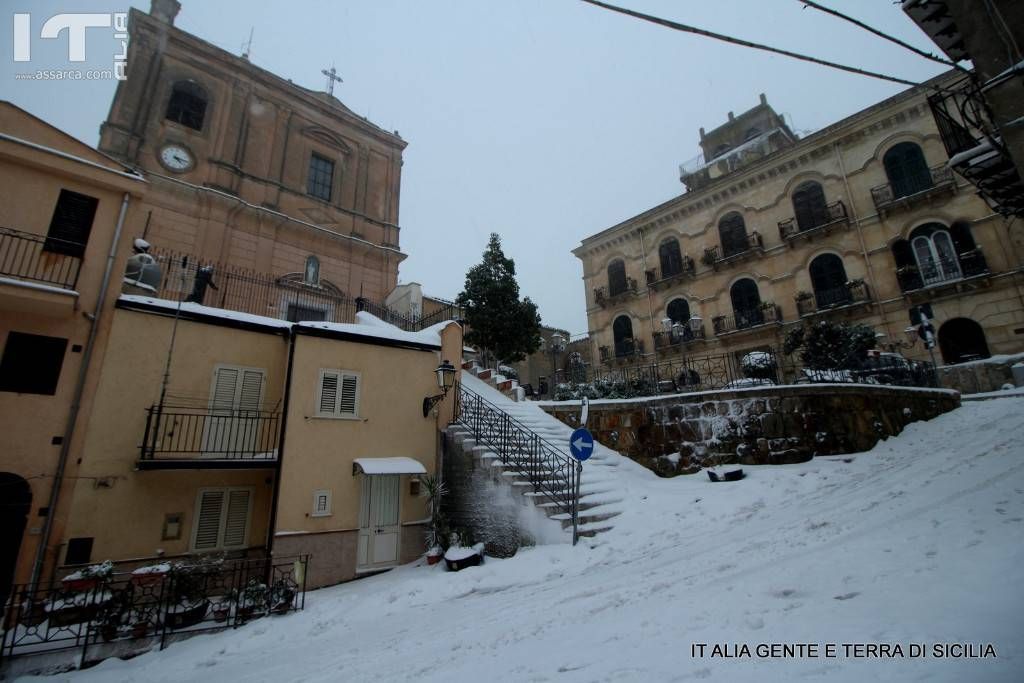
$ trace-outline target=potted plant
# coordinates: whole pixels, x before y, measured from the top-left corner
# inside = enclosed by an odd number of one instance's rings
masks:
[[[426,558],[429,565],[437,564],[443,556],[448,536],[448,526],[441,509],[442,498],[447,494],[447,489],[438,475],[428,475],[421,478],[423,495],[427,496],[431,522],[426,535],[425,541],[427,550]]]
[[[139,586],[155,584],[161,582],[171,571],[171,565],[168,563],[159,563],[161,564],[143,566],[132,571],[131,578],[132,583]]]
[[[106,582],[112,574],[114,569],[113,564],[109,559],[102,563],[85,567],[66,576],[61,581],[63,586],[67,591],[78,592],[86,591],[96,587],[101,583]]]
[[[256,578],[251,578],[240,594],[236,613],[240,621],[244,622],[256,616],[261,615],[266,608],[268,597],[268,590],[266,585],[260,582]]]
[[[449,546],[445,552],[444,557],[447,568],[451,571],[459,571],[465,568],[479,565],[483,562],[484,554],[484,543],[473,543],[472,533],[467,529],[462,529],[455,533],[451,534]]]
[[[804,290],[800,290],[795,294],[794,299],[797,302],[805,301],[814,298],[814,293]]]
[[[212,604],[212,614],[215,622],[220,623],[226,622],[230,614],[232,605],[237,603],[238,597],[238,593],[237,589],[231,589],[228,593],[216,602]]]
[[[275,581],[270,588],[268,592],[268,599],[271,611],[277,614],[284,614],[292,609],[296,591],[293,585],[287,579],[282,578]]]

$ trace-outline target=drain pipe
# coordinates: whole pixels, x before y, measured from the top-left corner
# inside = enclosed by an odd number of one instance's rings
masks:
[[[43,568],[57,510],[67,460],[79,412],[101,317],[108,289],[126,214],[130,201],[130,193],[126,192],[123,198],[93,314],[84,314],[90,321],[89,334],[85,345],[62,441],[61,448],[51,490],[41,539],[37,548],[29,584],[30,591],[34,591],[39,581]]]
[[[652,333],[652,351],[654,359],[656,382],[660,382],[660,377],[657,376],[658,358],[657,349],[657,345],[655,341],[654,333],[656,330],[656,324],[653,310],[653,299],[650,286],[646,285],[646,274],[647,270],[646,251],[644,236],[644,230],[641,226],[638,230],[641,243],[641,252],[642,266],[644,273],[644,281],[647,294],[650,324]]]

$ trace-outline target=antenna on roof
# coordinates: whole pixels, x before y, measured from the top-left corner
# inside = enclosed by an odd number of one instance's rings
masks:
[[[251,52],[251,47],[253,39],[254,27],[251,27],[248,41],[242,44],[241,48],[242,50],[241,58],[248,60]]]

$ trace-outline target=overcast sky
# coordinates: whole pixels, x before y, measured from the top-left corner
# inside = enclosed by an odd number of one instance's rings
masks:
[[[738,113],[756,105],[761,92],[800,134],[811,132],[904,89],[900,86],[662,28],[573,0],[298,0],[276,2],[183,0],[176,26],[237,54],[253,29],[252,62],[308,88],[325,88],[321,69],[335,64],[344,81],[334,92],[349,108],[407,139],[401,198],[401,247],[410,257],[401,265],[400,282],[421,282],[425,293],[451,299],[461,290],[466,270],[479,261],[490,231],[501,234],[506,254],[515,259],[521,290],[538,304],[544,322],[577,333],[587,332],[581,263],[570,252],[582,239],[683,192],[676,166],[698,154],[698,129],[721,125],[730,110]],[[793,0],[621,0],[618,4],[673,20],[913,80],[925,80],[944,68]],[[97,0],[70,1],[7,0],[0,32],[2,96],[93,146],[115,90],[115,81],[17,81],[12,74],[30,69],[12,61],[13,13],[30,12],[35,37],[44,20],[56,13],[125,11],[127,4]],[[924,49],[937,50],[892,0],[828,0],[828,4]],[[32,68],[68,68],[66,39],[32,41]],[[109,32],[90,29],[87,45],[88,66],[109,69],[113,43]],[[148,12],[149,2],[132,3]]]

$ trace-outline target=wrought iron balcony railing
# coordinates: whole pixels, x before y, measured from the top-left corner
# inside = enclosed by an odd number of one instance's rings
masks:
[[[715,266],[755,253],[760,253],[764,251],[763,239],[759,232],[753,230],[747,237],[745,242],[727,251],[721,247],[717,246],[705,248],[701,261],[706,265]]]
[[[985,257],[979,247],[959,255],[957,259],[949,259],[931,260],[922,266],[916,265],[910,265],[898,268],[896,272],[898,281],[903,292],[907,292],[920,289],[958,281],[990,273]]]
[[[155,406],[148,407],[140,458],[140,468],[173,468],[176,464],[185,463],[189,467],[257,467],[272,466],[276,463],[281,414],[277,412],[250,410],[221,410]]]
[[[796,217],[792,217],[778,223],[780,237],[784,242],[801,237],[809,236],[837,225],[848,224],[848,215],[844,202],[838,200],[825,206],[825,210],[813,221],[814,225],[801,226]]]
[[[603,307],[627,297],[637,294],[637,284],[635,278],[627,277],[625,280],[625,287],[613,292],[610,287],[601,286],[594,289],[595,301],[598,305]]]
[[[615,342],[612,347],[604,346],[599,347],[600,361],[607,362],[641,356],[644,354],[644,345],[643,340],[639,339],[628,338]]]
[[[657,288],[663,285],[667,285],[674,280],[684,277],[694,277],[696,270],[694,260],[688,256],[683,256],[680,264],[676,268],[668,269],[653,268],[645,271],[647,286]]]
[[[0,276],[11,277],[58,287],[63,289],[74,290],[77,285],[85,245],[51,237],[0,227]]]
[[[837,308],[866,302],[870,300],[868,285],[862,281],[852,281],[840,287],[816,291],[812,294],[798,297],[796,301],[799,316],[805,316]]]
[[[659,350],[668,349],[677,349],[682,347],[687,344],[698,341],[704,341],[706,338],[703,326],[695,332],[684,324],[681,330],[677,332],[669,332],[659,331],[653,333],[655,348]]]
[[[952,171],[948,165],[943,164],[930,168],[926,173],[901,179],[899,182],[880,185],[871,189],[872,198],[876,209],[881,210],[901,201],[910,201],[916,197],[923,198],[929,196],[929,191],[950,188],[955,186],[955,178]]]
[[[728,334],[769,324],[782,322],[782,313],[780,307],[771,302],[764,302],[758,308],[736,311],[733,316],[717,316],[712,319],[713,327],[716,335]]]

